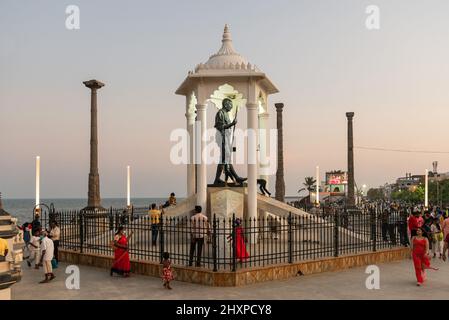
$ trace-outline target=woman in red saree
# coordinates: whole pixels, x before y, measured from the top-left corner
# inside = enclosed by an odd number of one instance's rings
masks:
[[[429,249],[429,242],[427,238],[422,236],[424,231],[420,228],[416,228],[416,236],[412,236],[411,243],[412,257],[414,265],[417,281],[417,286],[421,286],[426,279],[426,276],[425,269],[439,270],[436,268],[431,267],[430,263],[429,254],[428,255]]]
[[[239,261],[241,263],[248,258],[249,258],[249,255],[246,249],[244,233],[244,229],[241,225],[241,221],[238,217],[235,222],[236,225],[235,230],[236,251],[236,257]]]
[[[130,269],[130,262],[128,250],[128,241],[126,236],[124,232],[124,227],[120,226],[114,238],[114,261],[110,273],[111,277],[115,273],[119,274],[125,277],[129,277]]]

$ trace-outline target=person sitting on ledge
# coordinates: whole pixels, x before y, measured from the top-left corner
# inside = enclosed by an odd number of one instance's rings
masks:
[[[175,193],[172,192],[170,195],[169,199],[166,202],[163,206],[163,208],[166,208],[170,206],[176,206],[177,202],[176,204],[176,198]]]

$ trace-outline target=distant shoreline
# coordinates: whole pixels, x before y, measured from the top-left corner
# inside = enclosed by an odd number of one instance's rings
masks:
[[[47,200],[83,200],[87,201],[88,198],[58,198],[54,197],[56,198],[41,198],[42,201]],[[154,197],[131,197],[131,199],[139,200],[148,199],[168,199],[168,196]],[[2,195],[2,200],[31,200],[35,201],[35,198],[11,198],[3,197]],[[106,197],[100,199],[105,200],[122,200],[122,199],[126,200],[126,197]],[[176,197],[179,199],[183,199],[186,197]]]

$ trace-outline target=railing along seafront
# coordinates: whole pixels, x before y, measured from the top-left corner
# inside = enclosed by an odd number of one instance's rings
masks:
[[[47,227],[51,220],[56,220],[61,230],[60,248],[86,253],[113,256],[111,242],[119,226],[124,226],[129,238],[129,251],[131,259],[161,263],[163,253],[168,252],[173,265],[188,266],[199,266],[215,271],[221,270],[234,271],[238,269],[267,266],[363,253],[408,245],[406,215],[398,211],[386,221],[381,218],[381,210],[376,207],[359,210],[335,209],[325,215],[306,215],[302,216],[291,214],[281,218],[270,215],[256,219],[221,218],[214,215],[207,221],[196,221],[188,217],[166,217],[162,215],[158,223],[152,221],[147,208],[115,209],[111,208],[103,212],[75,211],[44,211],[41,217],[43,227]]]

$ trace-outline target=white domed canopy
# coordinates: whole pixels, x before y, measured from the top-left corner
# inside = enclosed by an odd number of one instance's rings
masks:
[[[225,84],[227,80],[233,81],[237,78],[248,79],[248,77],[257,81],[264,89],[267,94],[277,93],[279,91],[275,86],[263,72],[253,64],[249,63],[247,59],[238,53],[234,48],[230,31],[227,23],[224,28],[222,39],[222,45],[216,54],[211,55],[207,62],[198,64],[194,70],[195,71],[189,71],[187,77],[176,91],[176,94],[186,95],[184,96],[190,95],[193,88],[196,87],[200,79],[216,79],[221,78]]]
[[[226,23],[224,30],[222,41],[222,45],[220,49],[216,54],[212,55],[209,59],[204,65],[210,67],[215,67],[222,68],[226,66],[235,65],[243,65],[247,66],[248,62],[245,58],[236,52],[233,45],[231,34],[229,30],[229,27]]]

